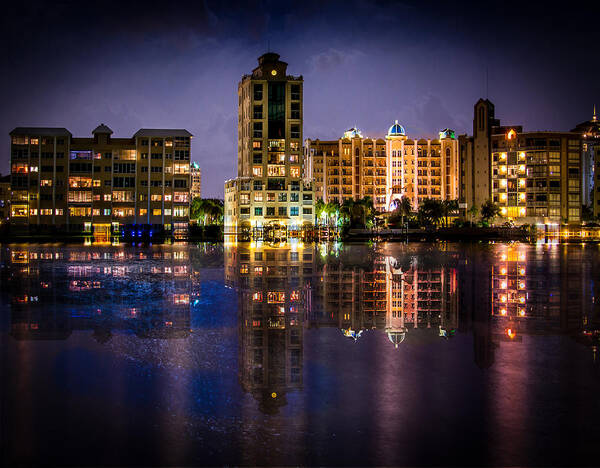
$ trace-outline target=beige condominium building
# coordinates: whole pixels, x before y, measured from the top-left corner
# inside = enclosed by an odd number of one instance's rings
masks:
[[[191,182],[190,197],[190,201],[195,198],[201,198],[201,167],[195,162],[190,163],[190,178]]]
[[[187,232],[189,217],[190,176],[189,172],[191,135],[188,131],[180,129],[141,129],[130,138],[113,138],[111,129],[102,124],[92,131],[92,138],[75,138],[66,128],[15,128],[11,133],[11,183],[12,189],[11,224],[17,228],[27,228],[31,232],[52,228],[61,231],[91,233],[99,241],[108,241],[120,237],[144,237],[162,233],[179,237]]]
[[[379,211],[393,210],[401,198],[408,197],[416,210],[420,201],[426,198],[441,199],[458,199],[458,143],[452,130],[446,129],[440,132],[439,139],[412,139],[407,137],[404,128],[396,121],[389,129],[385,139],[364,138],[358,129],[353,128],[345,132],[342,138],[332,141],[312,140],[308,139],[305,143],[305,153],[306,181],[312,181],[316,200],[322,198],[324,202],[337,201],[341,203],[348,199],[356,199],[369,196],[373,199],[375,208]]]
[[[582,191],[582,136],[575,132],[553,132],[549,131],[523,132],[522,126],[501,126],[499,120],[495,119],[493,104],[487,100],[480,99],[475,105],[474,136],[470,137],[463,135],[459,138],[461,167],[460,174],[460,199],[463,210],[473,206],[480,208],[485,201],[490,200],[499,205],[502,218],[519,223],[579,223],[581,219]]]
[[[248,75],[244,75],[238,86],[238,153],[237,178],[225,182],[225,233],[236,233],[249,229],[257,236],[282,237],[298,235],[304,226],[314,224],[314,200],[310,185],[303,182],[302,134],[303,122],[303,77],[287,75],[287,63],[280,61],[277,53],[267,53],[258,58],[258,66]]]

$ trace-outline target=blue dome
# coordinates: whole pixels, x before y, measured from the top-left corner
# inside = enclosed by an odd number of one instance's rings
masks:
[[[399,124],[397,119],[395,122],[389,129],[388,132],[388,136],[405,136],[405,131],[404,127]]]

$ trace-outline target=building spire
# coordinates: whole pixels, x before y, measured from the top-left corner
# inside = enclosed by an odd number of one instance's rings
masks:
[[[595,122],[597,121],[596,111],[596,107],[594,103],[593,110],[593,114],[592,121]]]

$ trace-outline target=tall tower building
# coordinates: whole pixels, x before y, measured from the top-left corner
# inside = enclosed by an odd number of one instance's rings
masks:
[[[190,199],[190,204],[194,198],[201,198],[201,169],[197,162],[192,162],[190,165],[190,176],[191,180]]]
[[[303,162],[301,151],[303,116],[303,77],[287,75],[287,63],[279,60],[279,54],[267,53],[258,58],[258,66],[248,75],[244,75],[238,86],[238,177],[225,183],[225,224],[227,233],[253,232],[255,236],[270,235],[277,237],[293,236],[299,233],[304,225],[313,225],[313,198],[311,189],[303,184]]]

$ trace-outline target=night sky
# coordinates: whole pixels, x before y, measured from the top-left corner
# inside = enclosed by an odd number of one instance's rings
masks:
[[[368,136],[383,136],[395,118],[403,124],[409,136],[431,137],[444,127],[471,133],[473,104],[486,94],[486,67],[488,74],[488,97],[495,103],[497,116],[506,124],[522,124],[526,130],[568,130],[591,117],[594,102],[600,110],[600,32],[598,28],[600,1],[586,6],[565,1],[561,4],[521,2],[470,3],[413,1],[402,2],[362,0],[302,2],[264,1],[146,2],[135,4],[106,0],[99,2],[11,2],[0,17],[4,68],[1,77],[0,133],[6,135],[0,155],[0,173],[9,172],[9,132],[16,126],[66,126],[76,136],[88,136],[101,121],[113,129],[115,137],[130,137],[140,127],[187,128],[194,136],[191,156],[203,169],[203,196],[223,197],[223,180],[236,176],[237,82],[257,65],[256,58],[270,48],[289,64],[288,73],[304,76],[304,138],[337,139],[346,128],[356,125]]]

